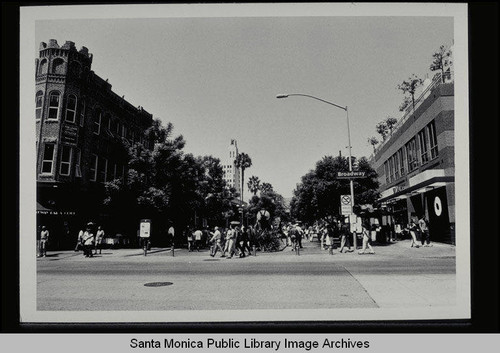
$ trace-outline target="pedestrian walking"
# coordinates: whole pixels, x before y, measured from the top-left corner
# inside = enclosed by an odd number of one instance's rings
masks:
[[[173,225],[174,224],[171,224],[167,232],[168,236],[171,246],[174,246],[175,234],[175,229]]]
[[[238,237],[236,241],[239,252],[239,258],[244,257],[246,256],[245,252],[247,249],[249,257],[251,255],[251,251],[248,245],[248,234],[246,229],[242,226],[239,230],[237,234]]]
[[[75,246],[75,250],[73,251],[78,252],[79,250],[83,250],[82,238],[83,238],[84,231],[85,230],[81,229],[78,234],[77,239],[76,245]]]
[[[223,254],[225,252],[224,251],[222,247],[222,235],[217,226],[216,226],[213,233],[209,233],[211,234],[210,243],[212,243],[212,251],[210,255],[210,256],[214,257],[219,249]]]
[[[430,235],[428,226],[428,222],[424,215],[422,215],[419,220],[418,223],[421,235],[421,245],[424,247],[431,247],[430,240]]]
[[[253,247],[257,247],[256,241],[256,237],[255,230],[251,224],[250,226],[249,224],[247,233],[248,237],[248,246],[251,250]]]
[[[351,248],[351,244],[350,240],[351,234],[349,227],[349,225],[347,219],[345,219],[343,223],[340,224],[340,230],[341,243],[339,251],[339,253],[342,253],[344,248],[347,247],[346,253],[347,252],[354,252]]]
[[[320,231],[321,235],[321,248],[322,250],[326,250],[327,249],[325,245],[327,234],[328,236],[328,230],[326,226],[327,225],[323,225]]]
[[[87,226],[82,238],[82,242],[84,249],[84,256],[87,257],[93,257],[92,250],[94,246],[95,236],[90,226]]]
[[[202,239],[202,235],[203,235],[202,231],[199,229],[197,229],[194,233],[194,245],[196,248],[197,252],[201,251],[200,250],[200,247]]]
[[[402,236],[402,228],[400,222],[397,222],[395,225],[395,230],[394,228],[395,236],[395,241],[397,241],[401,240]]]
[[[235,252],[235,242],[237,234],[236,231],[236,223],[232,223],[229,230],[227,231],[226,236],[226,246],[224,252],[224,256],[227,251],[228,255],[226,258],[231,259]]]
[[[50,234],[46,226],[43,226],[41,227],[40,238],[39,257],[46,257],[47,244],[48,244]]]
[[[368,220],[364,220],[362,224],[362,232],[363,236],[362,243],[362,250],[358,253],[361,255],[366,253],[367,247],[369,250],[369,254],[375,254],[375,253],[371,245],[371,240],[372,242],[370,231],[371,227],[369,222]]]
[[[185,232],[185,234],[187,241],[188,248],[188,252],[191,252],[193,248],[193,244],[194,238],[193,233],[190,227],[188,226]]]
[[[300,224],[300,222],[299,221],[296,225],[296,243],[298,247],[302,249],[303,248],[302,244],[302,240],[304,233],[304,232]]]
[[[410,219],[410,224],[409,222],[408,228],[411,238],[411,247],[414,247],[419,248],[419,245],[417,241],[417,226],[415,222],[413,215]]]
[[[40,248],[41,250],[41,235],[42,227],[40,226],[38,226],[36,234],[36,253],[37,257],[41,257]]]
[[[98,249],[100,255],[102,252],[102,244],[105,233],[101,226],[98,226],[98,229],[96,233],[95,242],[95,253],[93,254],[97,254]]]

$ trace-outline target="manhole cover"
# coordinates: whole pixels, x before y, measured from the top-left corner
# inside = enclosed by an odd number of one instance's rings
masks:
[[[218,259],[205,259],[202,261],[221,261]]]
[[[171,282],[150,282],[152,283],[148,283],[144,284],[144,286],[149,287],[155,287],[168,286],[174,284]]]

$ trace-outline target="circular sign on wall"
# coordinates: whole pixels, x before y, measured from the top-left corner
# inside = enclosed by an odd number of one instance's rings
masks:
[[[434,210],[436,215],[439,216],[441,215],[442,211],[442,204],[440,199],[437,195],[434,200]]]

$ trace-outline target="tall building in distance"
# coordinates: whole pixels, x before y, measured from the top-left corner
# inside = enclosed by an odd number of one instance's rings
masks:
[[[91,220],[106,223],[106,216],[102,214],[102,203],[104,192],[104,183],[116,179],[126,182],[128,155],[125,145],[140,141],[148,148],[152,148],[152,143],[145,137],[144,132],[152,123],[152,115],[141,107],[134,106],[111,90],[111,84],[94,73],[91,69],[93,57],[85,46],[78,50],[73,42],[67,41],[61,46],[52,38],[48,43],[42,42],[39,48],[39,56],[35,61],[36,68],[35,79],[35,112],[37,163],[36,167],[38,223],[49,227],[55,247],[74,246],[74,236],[86,221]]]
[[[241,195],[241,184],[239,168],[235,167],[235,162],[238,155],[238,151],[237,142],[235,139],[231,139],[230,144],[228,147],[228,152],[223,162],[223,167],[224,179],[228,187],[233,188]]]

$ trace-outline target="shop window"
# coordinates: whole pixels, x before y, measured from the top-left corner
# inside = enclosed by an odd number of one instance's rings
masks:
[[[60,175],[64,176],[68,176],[70,175],[70,171],[72,155],[72,148],[67,146],[62,146],[61,156],[60,163],[60,169],[59,171]]]
[[[42,168],[41,172],[44,174],[52,174],[53,172],[53,164],[54,154],[55,144],[50,144],[46,143],[44,149],[44,153],[42,163]]]
[[[39,120],[41,117],[42,110],[43,104],[43,93],[42,91],[38,91],[36,94],[35,103],[36,101],[36,110],[35,112],[36,120]]]
[[[75,122],[76,117],[77,99],[75,95],[69,95],[68,98],[66,110],[66,121],[73,123]]]
[[[84,125],[86,109],[86,106],[85,101],[82,100],[80,114],[80,126],[83,127]]]
[[[56,120],[58,119],[59,111],[60,97],[60,93],[56,91],[50,93],[49,103],[48,120]]]
[[[437,158],[438,154],[438,146],[435,125],[434,121],[432,121],[427,127],[429,133],[430,151],[431,159]]]
[[[102,116],[102,112],[99,110],[97,110],[94,116],[94,120],[93,131],[94,134],[99,135],[100,133],[101,124]]]
[[[429,160],[428,149],[427,138],[426,129],[422,129],[418,134],[420,147],[420,155],[422,164],[427,163]]]
[[[90,174],[90,180],[92,181],[96,181],[97,179],[97,172],[98,156],[94,154],[93,153],[91,157]]]

